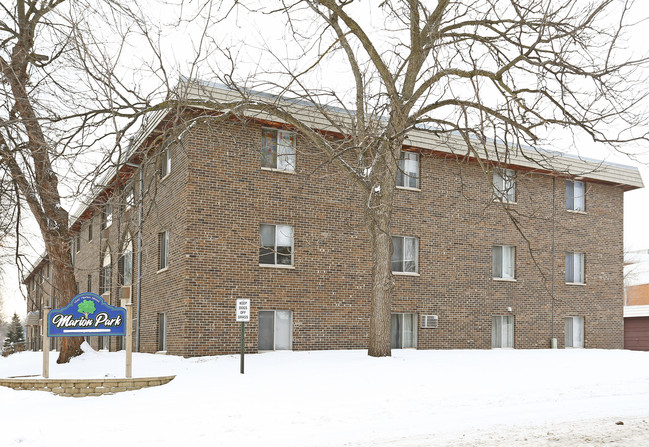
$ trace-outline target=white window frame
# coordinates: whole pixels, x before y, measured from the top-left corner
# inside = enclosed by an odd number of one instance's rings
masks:
[[[166,312],[158,312],[158,325],[157,344],[158,352],[163,353],[167,351],[168,331],[168,320]]]
[[[565,348],[572,349],[584,348],[585,344],[585,331],[584,318],[579,316],[569,316],[564,319],[565,339]],[[575,329],[582,329],[580,330],[575,331]]]
[[[163,150],[160,155],[160,179],[162,180],[166,178],[170,175],[172,167],[171,146],[173,145],[167,145]]]
[[[125,196],[125,203],[126,205],[125,210],[128,210],[132,208],[135,204],[134,188],[133,187],[129,187],[126,191]]]
[[[170,242],[169,234],[169,230],[166,230],[158,233],[158,272],[166,270],[169,266]]]
[[[586,213],[586,185],[584,181],[570,180],[566,180],[566,210],[581,213]]]
[[[99,294],[102,295],[108,293],[110,294],[111,288],[112,266],[112,262],[110,250],[110,247],[107,247],[104,254],[102,261],[101,273],[100,278],[100,287]]]
[[[585,254],[581,252],[565,252],[565,278],[566,284],[578,284],[582,285],[585,284]]]
[[[391,345],[391,349],[417,349],[418,343],[418,330],[418,317],[416,313],[403,313],[391,313],[391,326],[390,331]],[[401,320],[400,346],[395,346],[394,344],[393,335],[392,330],[393,332],[392,322],[396,315],[396,318]],[[409,344],[412,344],[412,346],[404,346],[404,341],[406,341],[406,326],[405,322],[406,316],[411,320],[412,334],[412,338]]]
[[[261,168],[264,169],[285,172],[295,172],[296,168],[296,144],[297,136],[296,132],[264,127],[262,130],[261,153]],[[275,133],[271,138],[274,144],[267,145],[268,138],[270,133]]]
[[[495,280],[512,281],[516,281],[516,247],[508,245],[494,245],[492,248],[492,278]]]
[[[111,203],[106,203],[104,206],[102,213],[102,230],[109,228],[112,224],[113,218],[113,207]]]
[[[287,350],[293,350],[293,340],[294,320],[293,311],[284,309],[267,309],[265,310],[260,310],[259,313],[266,313],[273,312],[273,351],[277,350],[277,329],[279,326],[277,323],[277,316],[278,312],[287,312],[289,315],[289,346]],[[258,350],[259,348],[259,333],[258,335]],[[263,352],[267,350],[259,350]]]
[[[513,315],[500,315],[492,317],[492,349],[513,349],[514,347],[515,320]],[[500,345],[496,342],[500,339]]]
[[[398,188],[414,190],[419,190],[420,182],[420,154],[415,152],[405,151],[401,151],[400,158],[398,164],[398,170],[396,183],[396,187]]]
[[[122,255],[120,259],[120,271],[119,273],[121,281],[121,285],[131,285],[133,277],[133,248],[132,239],[129,234],[124,243],[124,247]],[[128,277],[126,274],[128,271]]]
[[[516,204],[516,171],[511,169],[506,169],[498,168],[493,171],[493,194],[494,200],[512,204]]]
[[[280,225],[276,224],[262,223],[259,229],[259,265],[265,267],[269,266],[274,267],[292,268],[294,265],[294,238],[295,231],[293,225]],[[288,247],[288,245],[282,245],[278,246],[278,240],[284,239],[286,238],[290,238],[290,262],[289,264],[277,262],[280,259],[284,259],[287,253],[280,253],[278,247]],[[272,248],[268,245],[264,245],[263,236],[263,227],[273,227],[273,235],[274,239]],[[271,253],[273,256],[273,262],[262,262],[262,256],[265,260]]]
[[[394,235],[392,237],[393,251],[391,261],[392,274],[403,275],[419,275],[418,265],[419,243],[419,238],[410,236],[404,236]],[[414,243],[414,258],[411,256],[407,258],[406,247],[408,243]],[[406,267],[407,263],[414,263],[414,270],[411,268],[407,269]],[[398,258],[399,254],[399,250],[396,248],[400,245],[401,258]],[[400,263],[402,269],[398,269]]]

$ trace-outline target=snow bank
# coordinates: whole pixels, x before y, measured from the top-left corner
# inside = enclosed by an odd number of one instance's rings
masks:
[[[396,350],[391,358],[371,359],[362,351],[276,352],[246,356],[246,375],[240,375],[237,355],[186,359],[172,356],[134,354],[133,377],[176,375],[176,379],[165,386],[107,396],[77,399],[58,397],[42,392],[26,392],[0,388],[3,411],[0,445],[67,447],[70,443],[70,431],[62,428],[61,420],[69,417],[73,424],[85,419],[83,436],[92,446],[171,446],[179,445],[242,446],[438,445],[433,440],[448,442],[484,431],[569,423],[604,417],[639,417],[649,413],[649,353],[625,351],[569,350],[416,351]],[[52,354],[51,377],[62,378],[124,377],[124,352],[115,353],[88,351],[67,365],[57,365]],[[42,354],[26,352],[0,359],[0,376],[40,375]]]

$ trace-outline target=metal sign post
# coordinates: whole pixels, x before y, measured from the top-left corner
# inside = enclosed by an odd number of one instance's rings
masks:
[[[245,345],[245,322],[250,322],[250,299],[236,299],[236,321],[241,323],[241,343],[240,366],[240,373],[244,375],[244,367]]]

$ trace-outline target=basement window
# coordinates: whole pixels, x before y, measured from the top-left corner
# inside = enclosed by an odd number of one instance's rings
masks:
[[[288,350],[292,349],[292,311],[286,310],[271,310],[269,311],[259,311],[258,348],[259,351],[279,350]]]
[[[417,344],[416,336],[417,318],[417,314],[413,313],[393,313],[391,316],[391,348],[395,349],[412,348],[416,348]]]
[[[584,318],[577,316],[574,316],[565,318],[565,348],[584,348]]]

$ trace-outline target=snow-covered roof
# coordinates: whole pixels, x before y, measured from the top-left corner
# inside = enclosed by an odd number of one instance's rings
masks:
[[[520,147],[513,150],[495,142],[481,153],[481,158],[495,162],[504,162],[508,165],[559,173],[580,178],[605,182],[622,186],[626,189],[636,189],[644,186],[640,173],[637,167],[576,156],[571,154],[528,147]],[[248,98],[266,102],[271,101],[284,108],[303,122],[313,128],[334,133],[340,133],[342,129],[352,129],[353,115],[339,108],[317,106],[302,100],[280,100],[268,94],[255,92],[247,92]],[[465,141],[457,134],[436,135],[432,130],[416,128],[408,132],[405,144],[413,147],[461,156],[469,155]],[[226,88],[218,84],[201,81],[196,81],[183,85],[184,94],[189,102],[197,104],[205,103],[205,109],[221,104],[232,104],[243,99],[241,93]],[[243,110],[243,115],[276,122],[286,122],[267,112]]]

